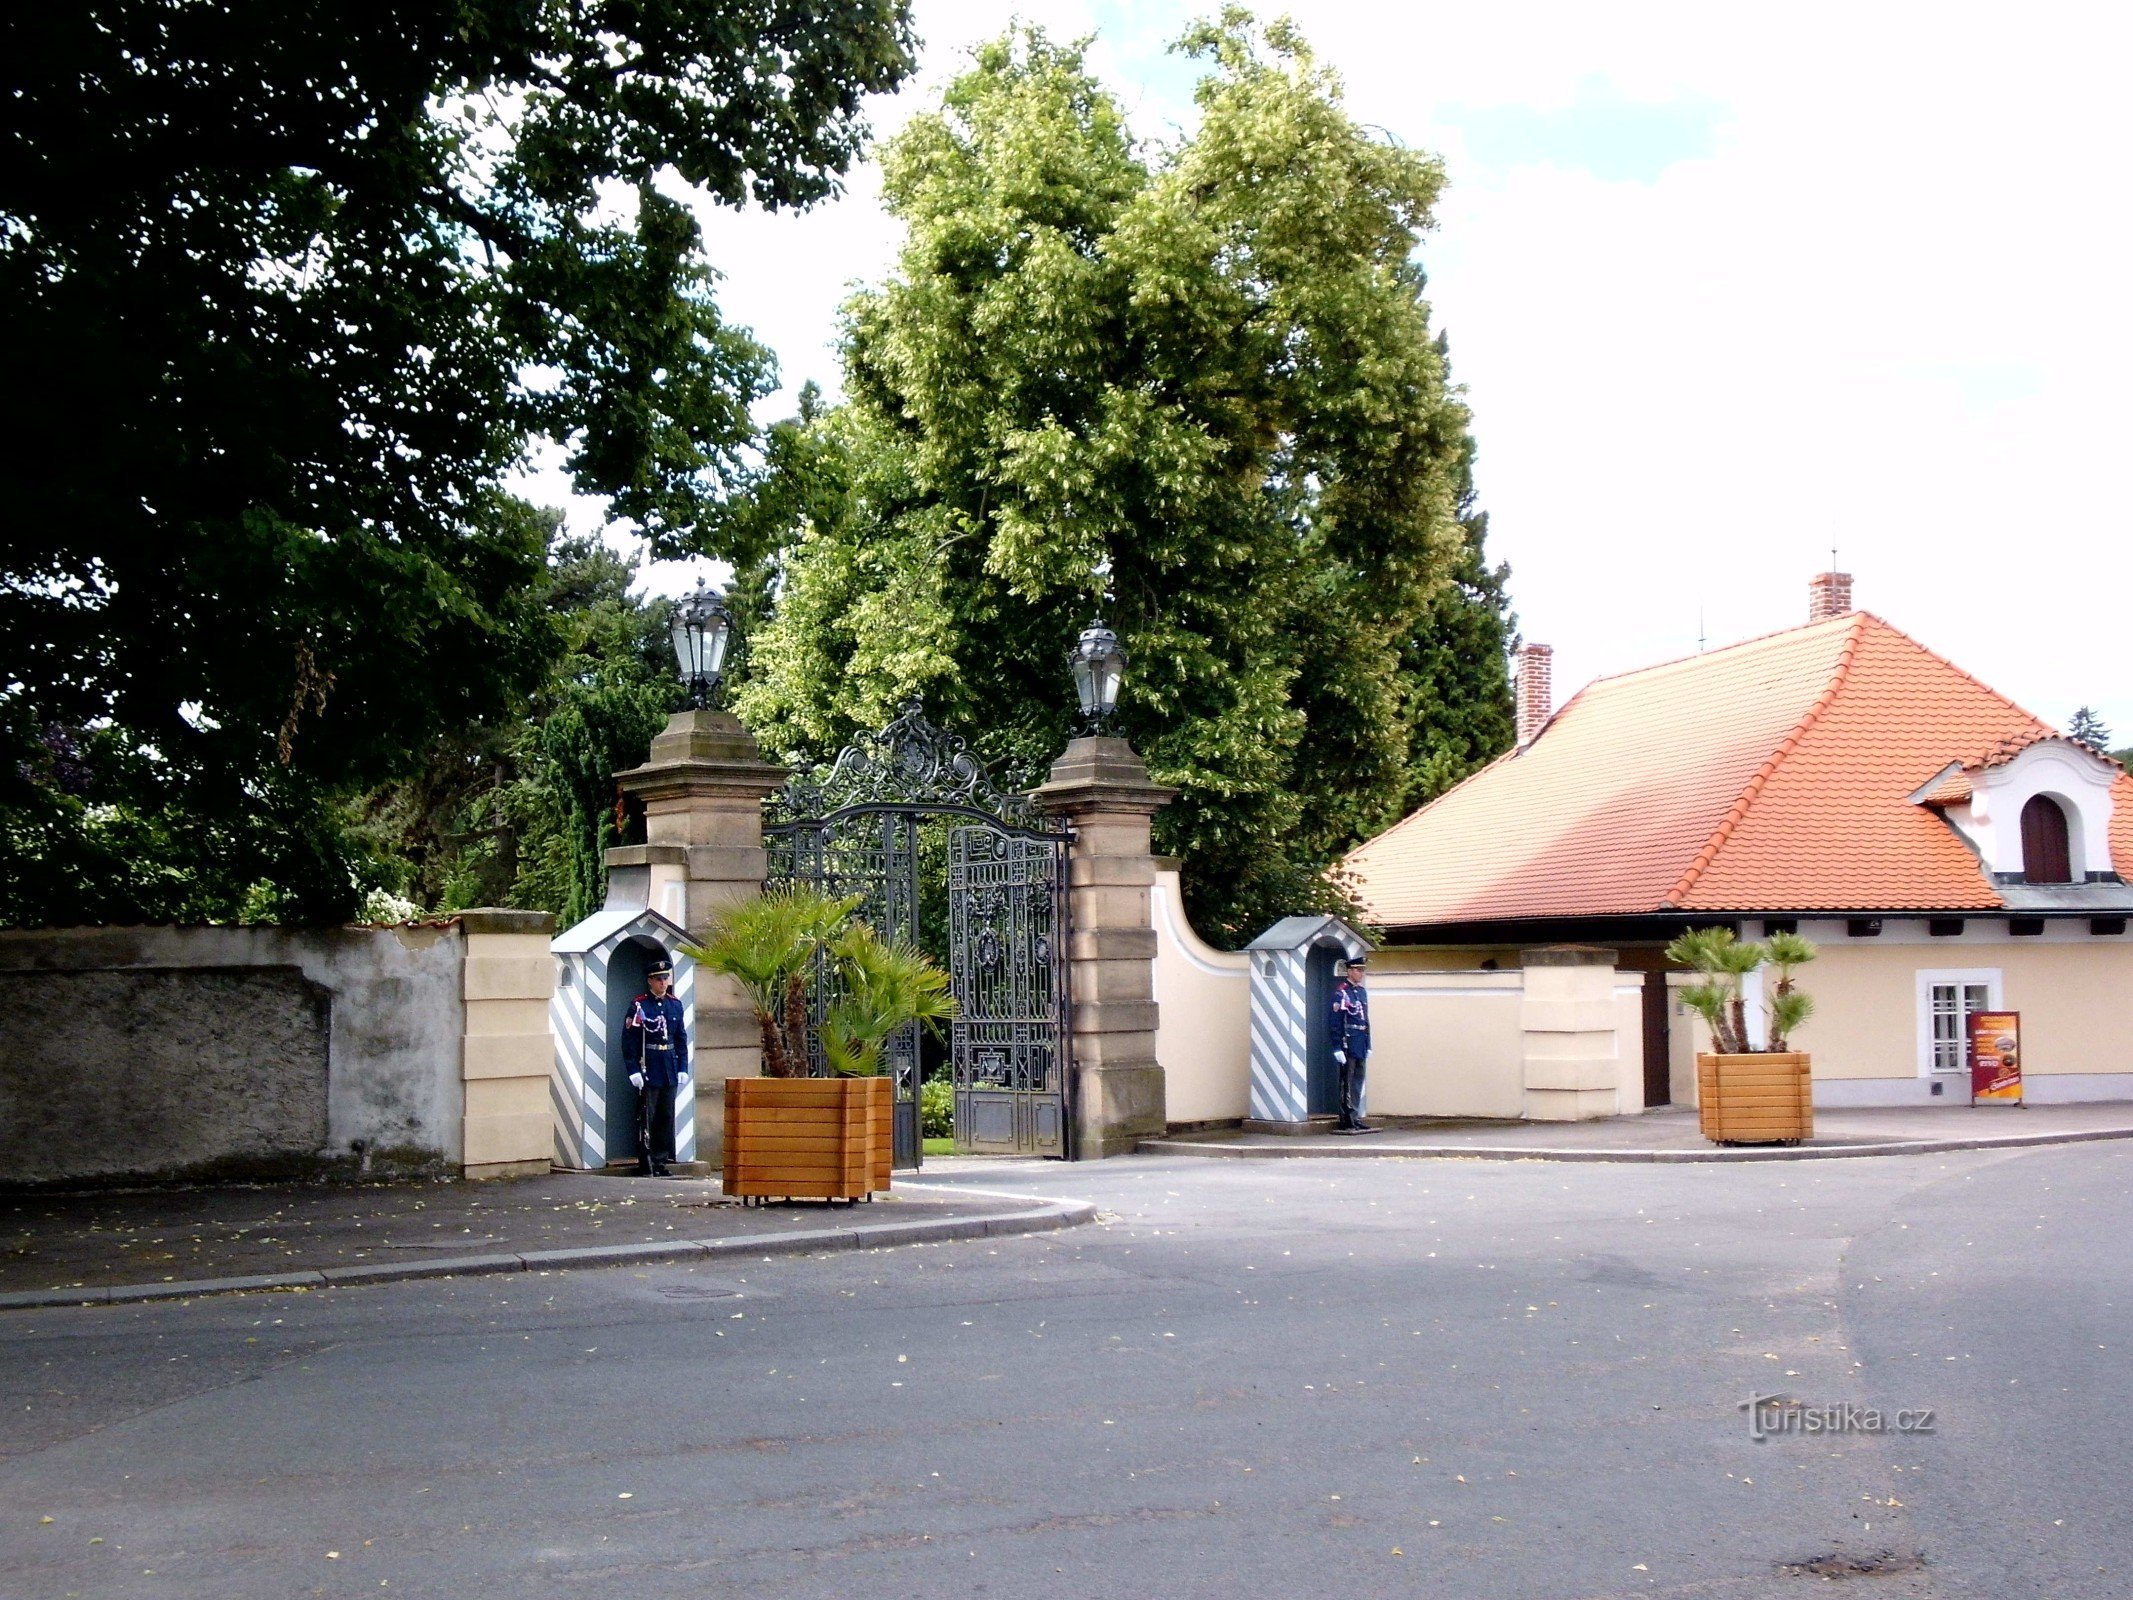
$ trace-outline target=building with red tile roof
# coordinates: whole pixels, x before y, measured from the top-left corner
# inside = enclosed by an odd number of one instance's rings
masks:
[[[1591,683],[1552,714],[1545,690],[1520,696],[1518,747],[1350,854],[1343,863],[1390,946],[1513,965],[1518,947],[1566,940],[1616,946],[1626,967],[1664,968],[1657,952],[1681,929],[1716,922],[1757,938],[1773,924],[1798,926],[1834,957],[1834,946],[1931,951],[1915,972],[1954,971],[1956,949],[2013,941],[2027,951],[2110,948],[2123,954],[2133,897],[2133,780],[2108,757],[2072,740],[1876,615],[1849,609],[1849,578],[1817,576],[1808,625]],[[1964,972],[1993,971],[1991,980],[1921,980],[1925,1015],[1953,989],[1956,1011],[2004,1003],[2006,963],[1965,959]],[[1954,1067],[1947,1037],[1908,1053],[1901,1076],[1945,1100]],[[2104,1075],[2133,1098],[2133,1060],[2111,1057]],[[1670,1071],[1653,1056],[1646,1099],[1665,1098]],[[1647,1049],[1652,1031],[1681,1012],[1656,1000],[1647,1007]],[[1859,1062],[1855,1076],[1890,1077],[1889,1062]],[[1911,1083],[1881,1098],[1912,1099]]]

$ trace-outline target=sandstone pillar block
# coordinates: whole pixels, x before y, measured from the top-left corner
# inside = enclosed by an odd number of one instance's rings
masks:
[[[1151,781],[1144,763],[1123,738],[1096,736],[1072,740],[1032,799],[1046,812],[1067,816],[1074,829],[1069,865],[1070,1098],[1076,1160],[1130,1153],[1142,1138],[1159,1136],[1165,1129],[1165,1085],[1155,1046],[1154,941],[1150,893],[1157,871],[1150,838],[1151,819],[1175,794]]]
[[[767,869],[762,820],[762,802],[785,782],[788,770],[765,760],[751,733],[729,712],[687,709],[674,715],[652,742],[647,763],[617,775],[622,789],[645,803],[648,844],[609,851],[609,868],[650,869],[655,879],[679,880],[681,905],[678,915],[659,905],[700,942],[714,930],[722,910],[763,890]],[[760,1046],[752,1008],[733,981],[700,970],[694,997],[699,1140],[716,1144],[722,1127],[725,1080],[761,1074]],[[705,1159],[718,1160],[717,1150],[705,1150]]]
[[[1620,1066],[1613,997],[1616,951],[1564,944],[1521,952],[1524,988],[1521,1017],[1524,1065],[1523,1117],[1533,1120],[1586,1120],[1617,1115],[1621,1108],[1618,1081]]]

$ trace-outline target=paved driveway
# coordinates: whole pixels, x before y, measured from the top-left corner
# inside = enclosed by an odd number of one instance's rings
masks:
[[[0,1592],[9,1596],[596,1595],[1521,1596],[2123,1596],[2133,1591],[2133,1533],[2124,1514],[2133,1284],[2133,1165],[2119,1145],[1741,1168],[1135,1158],[1088,1168],[954,1168],[954,1178],[1098,1198],[1115,1220],[1062,1234],[732,1266],[618,1269],[11,1315],[0,1324]],[[1748,1395],[1934,1411],[1932,1433],[1749,1436]]]

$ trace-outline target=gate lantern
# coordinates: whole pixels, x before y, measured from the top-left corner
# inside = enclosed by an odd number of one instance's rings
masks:
[[[700,576],[695,592],[676,603],[670,630],[682,680],[689,688],[691,705],[698,710],[708,708],[722,681],[723,665],[733,633],[733,619],[722,594],[710,588]]]
[[[1128,659],[1115,634],[1098,617],[1080,634],[1070,659],[1084,727],[1093,733],[1106,730],[1115,711]]]

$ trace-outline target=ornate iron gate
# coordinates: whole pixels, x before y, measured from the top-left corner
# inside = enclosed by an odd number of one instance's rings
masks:
[[[1055,962],[1062,905],[1059,838],[1028,837],[985,826],[958,826],[950,832],[949,886],[951,970],[958,1014],[949,1025],[958,1150],[1065,1156],[1063,985]]]
[[[922,831],[937,821],[945,832],[946,956],[959,1016],[949,1026],[948,1060],[958,1152],[1067,1156],[1068,986],[1065,980],[1067,827],[1034,809],[1025,797],[996,790],[962,740],[932,727],[914,699],[884,731],[857,739],[832,762],[796,776],[765,805],[770,883],[807,883],[829,893],[861,895],[861,914],[885,935],[921,942]],[[888,1044],[888,1069],[895,1075],[895,1166],[914,1169],[921,1161],[919,1102],[925,1051],[915,1024]],[[809,999],[817,1020],[831,996],[819,981]]]

